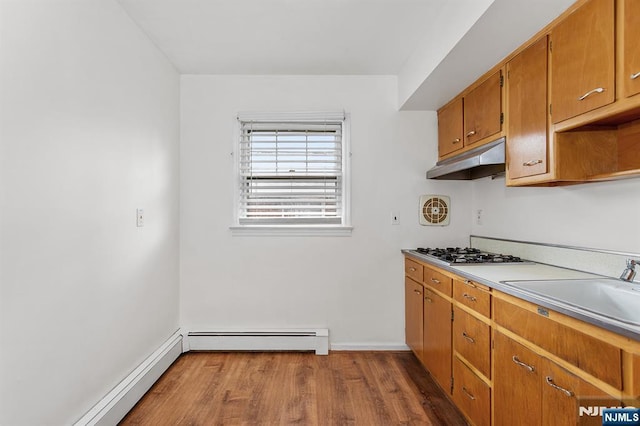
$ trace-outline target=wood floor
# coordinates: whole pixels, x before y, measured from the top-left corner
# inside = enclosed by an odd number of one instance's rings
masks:
[[[120,425],[286,425],[290,424],[311,425],[466,425],[464,419],[410,352],[331,352],[329,356],[317,356],[312,353],[243,353],[189,352],[180,357],[122,421]]]

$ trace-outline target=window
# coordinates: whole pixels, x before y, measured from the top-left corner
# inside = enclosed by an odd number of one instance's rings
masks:
[[[237,185],[236,224],[233,230],[246,229],[264,229],[275,231],[284,229],[313,232],[350,229],[348,219],[349,206],[348,199],[348,159],[346,123],[345,113],[239,114],[239,139],[236,151],[237,175]]]

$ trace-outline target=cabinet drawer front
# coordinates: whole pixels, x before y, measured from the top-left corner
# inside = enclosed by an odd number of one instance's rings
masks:
[[[583,370],[588,373],[619,389],[622,389],[621,349],[569,327],[498,298],[494,299],[494,320],[498,324]]]
[[[485,376],[490,379],[490,326],[482,322],[459,308],[454,307],[453,339],[454,349],[467,360]]]
[[[424,275],[424,282],[428,285],[446,295],[451,297],[452,291],[452,279],[449,277],[435,270],[429,268],[425,268]]]
[[[491,296],[487,288],[481,285],[475,283],[469,280],[455,280],[453,284],[453,298],[460,303],[473,309],[484,316],[490,319],[490,302]]]
[[[454,357],[453,372],[454,378],[453,399],[456,404],[470,421],[473,424],[478,426],[490,424],[490,388],[481,380],[465,365],[456,357]]]
[[[405,274],[410,277],[419,282],[423,282],[423,266],[420,264],[410,259],[405,258]]]

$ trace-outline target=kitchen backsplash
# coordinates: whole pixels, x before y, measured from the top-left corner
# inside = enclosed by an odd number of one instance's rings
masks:
[[[496,253],[506,253],[536,262],[598,274],[610,277],[618,278],[626,267],[626,260],[630,258],[640,260],[640,253],[626,253],[588,248],[554,245],[540,243],[519,241],[472,235],[470,239],[470,246],[484,251]],[[640,278],[640,270],[638,275],[637,282]]]

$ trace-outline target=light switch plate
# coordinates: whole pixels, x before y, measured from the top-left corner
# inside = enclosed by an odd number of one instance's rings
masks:
[[[137,219],[136,224],[137,227],[143,227],[144,225],[144,209],[142,209],[138,208],[136,211],[136,215]]]

